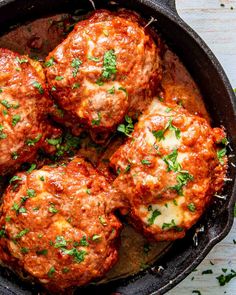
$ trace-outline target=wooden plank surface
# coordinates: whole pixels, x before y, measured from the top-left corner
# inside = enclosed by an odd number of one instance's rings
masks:
[[[236,88],[236,0],[176,0],[177,8],[180,15],[206,42],[213,51],[223,66],[234,88]],[[166,294],[171,295],[183,295],[198,294],[191,291],[195,290],[199,290],[202,295],[219,295],[223,294],[232,295],[236,295],[236,277],[224,286],[220,287],[216,277],[222,274],[222,268],[233,269],[236,271],[236,245],[233,241],[236,237],[236,222],[229,235],[213,249],[197,269],[197,271],[190,274],[187,278],[171,291]],[[213,270],[213,274],[202,275],[202,272],[209,269]],[[221,4],[225,5],[223,8]]]

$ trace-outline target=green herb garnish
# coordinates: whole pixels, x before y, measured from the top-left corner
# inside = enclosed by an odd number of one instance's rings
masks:
[[[118,131],[125,134],[126,136],[131,137],[130,133],[132,133],[134,129],[134,127],[132,119],[128,116],[126,114],[125,119],[125,120],[127,124],[120,124],[117,129],[117,131]]]
[[[29,146],[33,146],[36,144],[34,143],[40,142],[38,141],[42,138],[42,134],[38,134],[36,138],[32,139],[28,139],[26,140],[26,144]]]
[[[45,93],[44,92],[44,91],[41,84],[39,82],[35,81],[35,83],[34,81],[32,85],[37,89],[39,90],[37,91],[41,94]]]
[[[189,203],[191,204],[187,204],[189,205],[187,206],[189,210],[189,211],[194,212],[195,212],[196,208],[195,204],[193,203]]]
[[[97,113],[98,119],[92,119],[92,126],[97,125],[95,126],[99,126],[101,121],[101,113],[99,112]]]
[[[149,218],[148,219],[148,223],[149,225],[153,225],[156,218],[157,217],[162,214],[161,213],[158,209],[155,209],[152,213],[151,217]]]
[[[217,151],[217,157],[221,165],[222,164],[223,166],[224,162],[224,158],[226,154],[227,151],[226,148],[224,148],[222,149]]]
[[[54,63],[54,59],[52,56],[49,60],[44,63],[44,66],[47,67],[51,67]]]
[[[107,80],[111,79],[115,79],[117,71],[116,66],[116,57],[114,49],[105,52],[104,56],[103,65],[102,74],[102,78],[106,79]]]
[[[74,69],[72,72],[73,77],[77,77],[76,76],[79,70],[80,64],[81,66],[82,62],[79,58],[75,58],[74,60],[73,58],[71,65]]]

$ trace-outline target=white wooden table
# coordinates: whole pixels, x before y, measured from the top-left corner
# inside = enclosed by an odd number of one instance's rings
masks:
[[[236,88],[236,0],[176,0],[177,9],[182,18],[193,28],[198,32],[198,33],[206,42],[213,51],[223,66],[232,84],[233,88]],[[202,295],[219,295],[223,294],[232,295],[236,295],[236,278],[232,279],[229,283],[222,287],[220,287],[216,279],[222,272],[221,268],[234,269],[236,272],[236,244],[232,243],[234,238],[236,241],[236,221],[234,226],[228,236],[214,248],[199,266],[196,271],[191,274],[182,282],[167,294],[170,295],[191,295],[193,290],[199,290]],[[211,269],[214,274],[202,275],[203,270]],[[221,4],[225,5],[223,8]]]

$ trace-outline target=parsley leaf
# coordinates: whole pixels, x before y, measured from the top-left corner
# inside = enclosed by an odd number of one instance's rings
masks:
[[[72,61],[71,65],[74,69],[72,72],[73,77],[77,77],[76,76],[79,70],[79,68],[82,63],[82,61],[78,58],[74,58]]]
[[[52,56],[49,60],[44,63],[44,66],[47,67],[51,67],[54,63],[54,59]]]
[[[189,211],[194,212],[195,212],[196,208],[195,204],[193,203],[189,203],[187,207],[188,207]]]
[[[236,272],[233,270],[231,270],[231,272],[227,274],[226,275],[222,274],[216,278],[218,281],[220,285],[220,286],[224,286],[225,285],[235,277],[236,277]],[[227,271],[226,269],[225,273]]]
[[[21,64],[26,63],[29,61],[27,59],[23,58],[20,59],[18,56],[14,59],[17,59],[15,60]]]
[[[217,151],[217,157],[221,165],[222,164],[223,166],[224,162],[224,157],[226,154],[226,148],[224,148],[222,149]]]
[[[85,256],[87,253],[87,252],[83,250],[79,251],[75,248],[74,248],[67,250],[68,249],[64,249],[62,250],[64,254],[66,254],[74,257],[74,258],[77,263],[81,263],[83,260],[84,262]]]
[[[36,142],[37,143],[42,137],[42,134],[38,134],[36,138],[32,139],[30,139],[26,140],[26,144],[29,146],[34,146]]]
[[[167,167],[167,171],[171,171],[171,170],[175,172],[179,171],[181,167],[179,163],[177,162],[178,152],[176,148],[173,152],[168,155],[163,157],[163,161],[166,163]]]
[[[116,73],[117,73],[116,64],[116,57],[114,49],[105,52],[104,56],[103,65],[102,74],[102,78],[106,79],[107,80],[112,79],[110,78],[115,79]]]
[[[172,124],[173,119],[171,117],[170,119],[163,130],[153,131],[152,132],[156,139],[160,141],[165,139],[165,136],[164,135],[167,130],[170,130],[175,132],[175,135],[177,139],[180,139],[180,129],[179,129]]]
[[[171,223],[163,223],[162,227],[163,231],[165,229],[173,229],[179,232],[183,231],[183,230],[182,228],[177,226],[173,218],[171,221]]]
[[[21,116],[18,114],[17,114],[13,116],[12,119],[12,126],[16,126],[17,123],[21,120]]]
[[[99,62],[100,60],[100,58],[91,56],[89,54],[88,59],[95,62]]]
[[[62,236],[57,236],[56,239],[54,246],[56,248],[62,248],[67,246],[67,243],[64,237]]]
[[[100,112],[97,113],[98,119],[92,119],[92,126],[97,125],[95,126],[99,126],[101,121],[101,116]]]
[[[179,195],[183,195],[183,186],[184,186],[189,182],[187,181],[192,181],[194,179],[192,175],[187,172],[189,171],[187,171],[181,170],[183,171],[179,171],[179,173],[176,178],[177,178],[177,184],[174,186],[169,188],[176,190]]]
[[[142,159],[144,160],[141,160],[141,163],[144,165],[150,165],[152,163],[148,160],[146,159]]]
[[[131,137],[130,133],[132,133],[134,129],[134,127],[133,122],[131,117],[130,119],[130,117],[126,115],[125,118],[125,120],[127,124],[125,125],[126,124],[121,124],[117,127],[117,131],[118,131],[125,134],[126,136]]]
[[[32,85],[37,89],[39,90],[37,91],[41,94],[45,93],[44,92],[44,91],[41,84],[39,82],[35,81],[35,83],[34,81]]]
[[[149,218],[148,219],[148,223],[149,225],[153,225],[156,218],[157,217],[162,214],[161,213],[158,209],[155,209],[152,213],[151,217]]]

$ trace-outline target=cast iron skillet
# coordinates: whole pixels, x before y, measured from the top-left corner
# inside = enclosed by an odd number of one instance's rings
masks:
[[[234,93],[228,80],[220,64],[207,46],[195,32],[183,22],[177,13],[174,0],[118,0],[114,1],[100,0],[94,0],[96,8],[102,8],[115,9],[119,7],[124,7],[137,11],[146,19],[153,17],[158,20],[151,25],[158,30],[169,45],[184,63],[201,89],[208,110],[212,118],[212,126],[224,125],[226,129],[228,138],[230,142],[229,153],[234,154],[236,150],[236,106]],[[226,200],[217,199],[196,226],[190,230],[185,238],[174,243],[172,248],[151,268],[138,274],[138,275],[99,286],[90,286],[79,290],[76,294],[112,294],[133,295],[162,294],[176,285],[188,275],[204,258],[214,245],[224,238],[231,228],[233,221],[233,207],[235,202],[236,190],[235,180],[236,168],[232,162],[229,165],[228,177],[234,181],[226,183],[223,195],[227,195]],[[0,0],[0,29],[3,34],[11,25],[24,22],[44,16],[61,12],[72,12],[76,9],[92,10],[91,1],[87,0]],[[14,274],[2,269],[0,273],[0,294],[36,294],[41,287],[28,285],[19,280]],[[200,227],[203,231],[198,233],[198,246],[192,241]],[[233,157],[229,160],[235,161]]]

